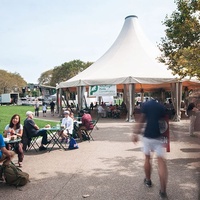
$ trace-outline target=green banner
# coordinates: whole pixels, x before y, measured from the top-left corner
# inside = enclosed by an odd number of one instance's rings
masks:
[[[94,85],[96,86],[89,86],[89,96],[116,96],[117,94],[116,85],[98,85],[100,86]]]

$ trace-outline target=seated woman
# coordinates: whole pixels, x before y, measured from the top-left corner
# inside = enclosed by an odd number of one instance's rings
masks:
[[[102,105],[99,105],[98,108],[98,114],[102,116],[101,117],[105,118],[107,116],[107,112],[105,108],[104,109]]]
[[[62,119],[61,126],[63,129],[59,134],[62,138],[62,143],[65,139],[67,144],[68,140],[68,134],[72,135],[73,133],[73,120],[70,116],[70,111],[66,110],[65,112],[64,110],[64,116],[66,116]]]
[[[9,124],[7,125],[6,126],[4,132],[4,137],[7,137],[8,133],[9,133],[11,137],[14,136],[19,137],[17,138],[21,138],[23,133],[23,127],[20,123],[20,116],[17,114],[16,114],[12,116]],[[10,145],[12,144],[7,144],[6,147],[9,151],[12,147],[14,150],[18,155],[18,161],[19,167],[22,167],[22,162],[24,157],[23,146],[21,142],[19,143],[14,144]]]

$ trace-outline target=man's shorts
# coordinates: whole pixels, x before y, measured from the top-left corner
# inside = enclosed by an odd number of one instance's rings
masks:
[[[143,151],[145,155],[150,155],[151,152],[155,152],[156,153],[158,157],[164,157],[165,153],[164,146],[162,140],[158,139],[155,139],[143,137]]]

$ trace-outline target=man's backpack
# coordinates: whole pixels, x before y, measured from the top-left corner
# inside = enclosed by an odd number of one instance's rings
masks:
[[[2,169],[3,175],[7,184],[17,186],[15,187],[19,186],[23,186],[26,185],[26,184],[31,181],[29,181],[29,174],[25,172],[24,172],[13,164],[13,163],[10,164],[6,166],[4,165],[3,164]]]
[[[72,149],[78,149],[79,148],[77,143],[75,139],[72,137],[71,136],[69,143],[69,147],[67,148],[71,150]]]

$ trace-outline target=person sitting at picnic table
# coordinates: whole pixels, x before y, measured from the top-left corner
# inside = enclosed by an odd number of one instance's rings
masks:
[[[106,108],[105,110],[102,103],[101,105],[98,106],[98,114],[102,115],[101,116],[101,117],[106,118],[107,114]]]
[[[10,137],[22,138],[23,131],[23,127],[21,123],[20,122],[20,116],[18,114],[14,114],[11,118],[10,123],[7,125],[6,126],[4,132],[4,137],[7,137],[9,133],[10,135]],[[22,162],[24,157],[23,146],[23,145],[20,141],[19,143],[11,144],[7,144],[6,147],[9,150],[13,148],[16,153],[18,154],[18,161],[19,167],[22,167]]]
[[[15,152],[13,151],[7,150],[6,147],[4,140],[2,135],[0,133],[0,162],[3,162],[3,165],[9,165],[15,154]]]
[[[59,134],[62,139],[61,143],[62,142],[63,142],[65,139],[67,144],[68,140],[68,134],[72,135],[73,133],[73,120],[70,116],[70,112],[71,111],[67,110],[65,111],[64,112],[64,118],[62,120],[61,124],[61,128],[63,128]]]
[[[114,107],[114,109],[112,111],[112,117],[115,118],[119,118],[120,116],[120,110],[118,105],[117,103]]]
[[[42,107],[43,117],[46,117],[47,110],[47,106],[45,102],[43,102]]]
[[[33,137],[42,136],[41,146],[39,148],[40,151],[46,150],[46,147],[43,146],[46,145],[50,143],[51,142],[47,140],[47,130],[44,129],[40,130],[40,129],[36,124],[33,119],[33,112],[29,111],[27,111],[26,114],[27,117],[24,121],[24,129],[28,135],[28,137],[32,138]]]
[[[72,112],[70,112],[70,116],[73,120],[74,121],[75,120],[74,113]]]
[[[82,135],[82,131],[86,131],[91,130],[95,127],[94,126],[92,122],[92,118],[90,114],[89,113],[85,113],[84,110],[80,110],[80,117],[82,117],[81,120],[82,123],[81,124],[79,127],[78,131],[78,135],[80,139],[80,141],[81,143],[83,139]]]

